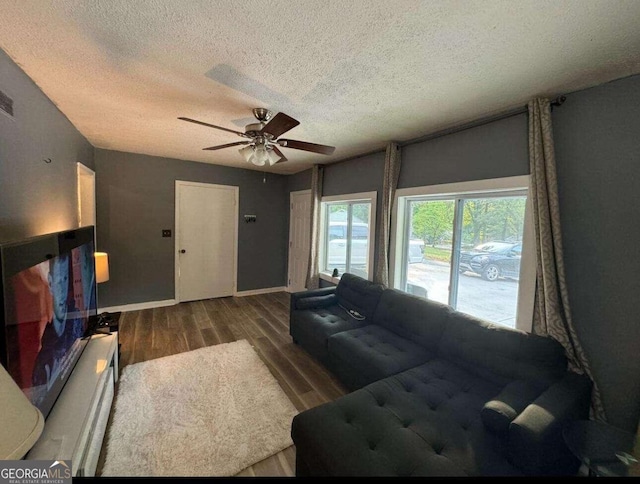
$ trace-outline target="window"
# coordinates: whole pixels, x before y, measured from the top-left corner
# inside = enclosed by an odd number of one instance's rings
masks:
[[[376,192],[366,193],[333,197],[323,197],[321,205],[320,266],[321,276],[328,278],[336,268],[339,274],[349,272],[368,279],[372,275],[374,230],[375,220]]]
[[[473,189],[473,183],[425,187],[420,195],[421,189],[399,190],[394,272],[394,286],[407,292],[449,305],[462,312],[502,325],[529,330],[535,283],[535,260],[527,247],[527,238],[530,231],[527,215],[527,176],[496,180],[497,188],[492,189],[490,181],[482,181],[483,189]]]

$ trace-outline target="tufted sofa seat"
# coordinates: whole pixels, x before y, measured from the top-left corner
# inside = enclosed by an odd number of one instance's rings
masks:
[[[377,325],[371,324],[359,328],[335,334],[328,339],[328,350],[330,356],[328,366],[349,389],[357,389],[384,377],[395,374],[418,365],[433,358],[433,354],[422,347]]]
[[[294,341],[302,346],[308,352],[316,358],[327,365],[328,359],[327,342],[329,337],[336,333],[365,326],[375,310],[384,289],[382,285],[375,284],[351,274],[343,274],[338,287],[334,287],[292,294],[290,308],[290,333]],[[348,310],[353,310],[364,316],[364,320],[357,319],[349,315]]]
[[[434,360],[395,376],[384,379],[343,397],[332,403],[306,411],[294,420],[292,431],[298,452],[298,464],[312,463],[313,470],[321,462],[327,475],[429,476],[518,475],[523,473],[504,459],[506,442],[494,434],[486,431],[480,417],[484,403],[500,391],[499,386],[480,380],[443,360]],[[322,422],[321,426],[312,424]]]
[[[400,291],[388,289],[383,292],[375,311],[368,325],[353,330],[335,333],[327,340],[328,352],[330,356],[328,366],[349,389],[356,389],[372,382],[426,362],[435,356],[438,344],[450,312],[450,307],[408,295]],[[429,319],[430,324],[424,325],[424,319]]]
[[[362,321],[353,322],[341,304],[332,309],[316,297],[329,298],[341,289],[337,288],[292,294],[291,335],[308,351],[311,340],[316,337],[314,351],[322,353],[322,360],[352,392],[334,401],[306,411],[294,418],[292,432],[297,458],[297,475],[352,476],[462,476],[571,474],[577,470],[577,462],[563,443],[560,430],[568,420],[587,418],[591,387],[589,379],[567,371],[563,348],[554,340],[492,325],[439,304],[389,289],[382,290],[375,306]],[[346,283],[372,288],[373,284],[355,280],[350,274]],[[362,309],[363,303],[353,295],[349,303]],[[342,323],[328,323],[330,315],[345,318]],[[323,320],[312,320],[310,314],[316,311]],[[314,323],[323,329],[300,328]]]

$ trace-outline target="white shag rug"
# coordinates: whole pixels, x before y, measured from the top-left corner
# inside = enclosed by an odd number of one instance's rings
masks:
[[[292,419],[298,412],[282,390],[273,376],[246,340],[213,346],[126,366],[122,373],[113,419],[109,432],[106,457],[102,472],[102,476],[230,476],[292,445],[290,433]]]

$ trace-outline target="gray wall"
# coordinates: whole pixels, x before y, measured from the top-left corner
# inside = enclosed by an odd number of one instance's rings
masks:
[[[289,193],[293,191],[297,191],[310,189],[311,181],[311,169],[303,171],[293,175],[287,176],[287,190]]]
[[[74,228],[78,224],[76,162],[81,162],[90,167],[94,167],[93,148],[69,121],[32,81],[4,52],[0,49],[0,89],[14,100],[14,119],[0,112],[0,240],[9,240]],[[42,160],[51,158],[51,163],[47,164]]]
[[[379,196],[383,185],[384,162],[385,156],[384,151],[325,166],[324,172],[322,196],[330,196],[364,192],[373,191],[378,191]]]
[[[288,209],[287,176],[268,174],[264,184],[262,172],[150,156],[96,149],[98,248],[110,254],[110,281],[99,286],[100,305],[104,307],[174,298],[174,238],[161,238],[161,230],[169,228],[175,233],[174,218],[175,181],[180,180],[238,186],[240,194],[238,248],[238,291],[285,286],[287,257]],[[243,214],[257,214],[257,222],[248,224],[244,222]]]
[[[595,377],[601,388],[605,407],[611,423],[634,432],[640,412],[640,327],[637,303],[640,292],[640,259],[637,254],[640,237],[640,75],[568,95],[566,104],[553,112],[553,116],[563,239],[570,302],[579,337],[591,362]]]
[[[514,176],[529,174],[528,159],[528,141],[527,114],[522,114],[428,141],[405,146],[402,150],[402,164],[398,187],[402,188]]]

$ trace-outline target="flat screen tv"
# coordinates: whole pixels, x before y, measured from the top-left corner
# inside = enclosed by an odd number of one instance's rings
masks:
[[[94,321],[97,309],[94,252],[94,230],[92,226],[79,229],[40,236],[20,241],[0,245],[0,361],[32,403],[47,417],[86,345],[90,319]]]

